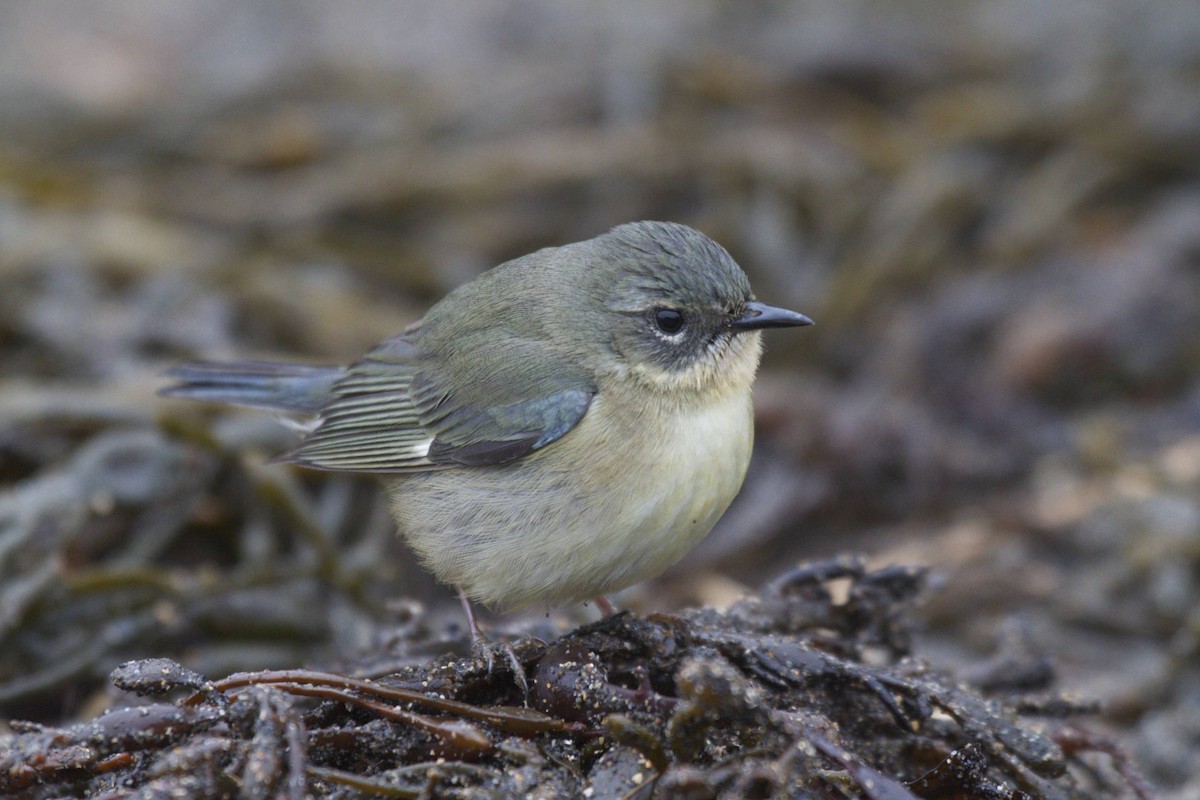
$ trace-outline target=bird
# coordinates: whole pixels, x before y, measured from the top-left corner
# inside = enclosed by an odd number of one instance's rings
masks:
[[[643,221],[622,224],[595,238],[531,253],[495,267],[450,292],[418,321],[347,366],[316,366],[258,361],[184,363],[166,373],[176,382],[159,391],[165,396],[269,409],[309,417],[307,433],[295,448],[275,459],[318,470],[377,474],[382,480],[399,533],[426,569],[459,592],[473,632],[479,634],[471,602],[503,612],[596,599],[603,611],[613,610],[604,596],[663,573],[708,534],[740,489],[751,457],[754,429],[751,390],[762,352],[762,329],[812,325],[809,316],[758,302],[743,271],[724,248],[692,227],[676,223]]]

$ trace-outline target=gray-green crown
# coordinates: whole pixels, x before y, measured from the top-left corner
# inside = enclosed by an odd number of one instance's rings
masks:
[[[628,310],[659,302],[677,303],[689,307],[719,307],[733,312],[753,296],[747,277],[725,249],[708,237],[685,225],[666,222],[642,221],[619,225],[600,238],[605,249],[633,280],[623,282],[622,293],[613,300]]]

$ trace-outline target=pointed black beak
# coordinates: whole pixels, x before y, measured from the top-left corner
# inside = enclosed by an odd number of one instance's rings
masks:
[[[812,319],[800,313],[780,308],[772,307],[756,301],[752,301],[746,304],[745,310],[741,317],[732,321],[731,326],[734,331],[744,331],[771,328],[792,327],[805,326],[814,324]]]

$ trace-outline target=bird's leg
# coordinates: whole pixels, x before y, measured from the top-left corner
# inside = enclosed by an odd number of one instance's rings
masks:
[[[605,618],[613,616],[618,613],[618,609],[603,595],[599,595],[593,599],[598,609]]]
[[[460,587],[457,592],[471,631],[471,646],[473,655],[484,660],[489,677],[492,672],[497,651],[501,652],[508,662],[518,685],[522,690],[527,701],[528,697],[528,685],[523,666],[510,643],[506,642],[494,643],[487,638],[477,621],[470,600],[465,591]]]
[[[481,643],[487,644],[487,638],[480,627],[475,617],[472,605],[464,589],[458,588],[458,595],[461,604],[470,627],[472,648],[476,648]],[[489,661],[489,672],[492,664]]]

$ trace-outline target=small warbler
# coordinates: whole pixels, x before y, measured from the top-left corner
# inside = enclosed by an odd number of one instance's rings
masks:
[[[419,321],[346,368],[259,362],[191,363],[169,372],[179,383],[162,390],[163,395],[252,406],[313,416],[309,434],[282,460],[317,469],[380,474],[400,533],[431,573],[469,598],[499,610],[596,598],[662,573],[708,533],[739,491],[750,459],[753,435],[751,387],[761,354],[761,329],[810,325],[808,316],[758,303],[742,270],[721,246],[688,226],[634,221],[588,241],[550,248],[504,263],[448,294]]]

